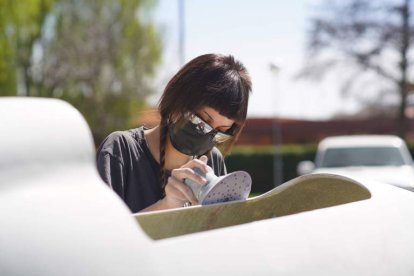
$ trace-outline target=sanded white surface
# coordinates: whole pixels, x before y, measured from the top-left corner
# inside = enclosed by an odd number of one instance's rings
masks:
[[[152,275],[152,263],[146,249],[150,243],[130,216],[130,212],[120,199],[102,182],[95,169],[94,148],[90,131],[86,123],[77,111],[65,102],[56,100],[20,98],[1,98],[0,104],[0,275]]]
[[[125,205],[100,179],[96,171],[94,160],[94,148],[89,129],[77,111],[62,101],[42,99],[1,98],[0,106],[0,275],[230,275],[414,275],[414,193],[388,185],[363,180],[362,184],[370,190],[372,197],[368,200],[225,228],[157,241],[150,240],[135,222]]]
[[[0,167],[3,175],[6,168],[19,167],[21,168],[26,165],[55,164],[61,162],[69,163],[70,162],[87,162],[92,164],[94,157],[94,148],[91,133],[87,124],[80,113],[67,103],[56,99],[32,98],[23,98],[3,97],[0,102],[1,106],[0,111],[0,131],[1,135],[0,152],[1,152]]]
[[[160,258],[159,274],[184,275],[197,271],[197,275],[227,274],[236,275],[413,275],[414,269],[413,255],[414,251],[414,193],[381,183],[365,183],[372,193],[371,199],[264,221],[168,239],[157,242],[156,249],[175,258]],[[184,260],[181,266],[174,262],[178,260]]]

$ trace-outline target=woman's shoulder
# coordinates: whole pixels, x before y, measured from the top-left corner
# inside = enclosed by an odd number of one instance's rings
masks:
[[[142,142],[144,138],[144,130],[142,126],[138,128],[120,131],[115,131],[109,134],[102,143],[100,148],[102,149],[100,150],[107,150],[113,148],[128,148],[134,146],[138,143]]]

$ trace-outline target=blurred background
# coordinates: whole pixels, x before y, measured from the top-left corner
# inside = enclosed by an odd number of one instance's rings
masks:
[[[412,15],[413,5],[410,0],[379,0],[283,1],[261,0],[256,1],[148,0],[0,0],[0,96],[50,97],[63,99],[74,105],[85,117],[93,133],[96,146],[112,131],[133,128],[144,124],[150,126],[157,123],[156,104],[167,82],[182,65],[196,56],[210,52],[231,54],[244,63],[252,76],[253,86],[245,131],[227,161],[229,171],[246,170],[253,176],[253,192],[264,192],[296,176],[296,165],[302,160],[314,159],[317,143],[326,136],[349,134],[396,134],[405,139],[412,150],[411,141],[414,137],[414,108],[412,67],[414,31]]]

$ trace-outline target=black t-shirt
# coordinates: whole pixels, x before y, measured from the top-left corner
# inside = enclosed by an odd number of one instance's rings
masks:
[[[99,173],[104,181],[121,197],[133,213],[135,213],[153,204],[162,198],[161,187],[159,180],[160,165],[154,158],[151,153],[144,138],[144,128],[140,127],[135,129],[113,132],[103,141],[97,152],[97,165]],[[214,147],[208,157],[208,164],[218,176],[226,174],[226,167],[220,151]]]

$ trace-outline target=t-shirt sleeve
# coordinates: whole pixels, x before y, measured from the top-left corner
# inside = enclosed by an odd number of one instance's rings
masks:
[[[99,148],[97,154],[97,168],[100,175],[104,182],[108,184],[122,199],[125,199],[125,189],[127,178],[127,170],[125,167],[124,159],[125,153],[125,145],[123,137],[121,132],[114,132],[109,135],[103,142]]]
[[[98,171],[102,179],[106,183],[123,199],[125,198],[125,181],[126,177],[125,173],[125,169],[121,162],[110,154],[106,152],[98,152],[97,159],[97,165]]]

